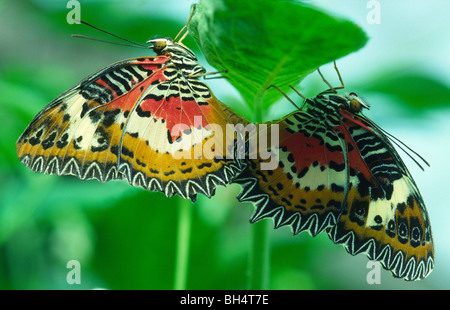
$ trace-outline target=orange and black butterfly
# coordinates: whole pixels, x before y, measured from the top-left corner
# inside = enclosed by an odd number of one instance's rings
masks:
[[[128,59],[112,64],[86,78],[56,98],[37,114],[18,140],[16,147],[18,156],[23,164],[40,173],[63,175],[73,175],[81,179],[96,179],[102,182],[125,178],[131,185],[165,193],[169,197],[175,194],[195,201],[198,192],[211,198],[217,186],[228,184],[241,168],[239,162],[226,154],[232,151],[237,134],[226,130],[227,124],[241,123],[241,118],[216,98],[207,85],[198,79],[205,74],[205,69],[199,64],[193,52],[179,41],[163,38],[147,41],[157,56]]]
[[[290,225],[295,235],[305,230],[314,236],[325,230],[333,242],[344,245],[350,254],[366,253],[369,259],[378,261],[397,277],[413,280],[425,278],[434,267],[434,250],[430,222],[423,199],[410,173],[391,143],[388,135],[360,112],[369,106],[354,93],[338,94],[336,88],[332,88],[304,101],[307,109],[300,109],[276,121],[266,123],[269,137],[276,125],[279,142],[270,152],[278,155],[278,166],[271,170],[261,170],[261,164],[267,161],[260,158],[246,160],[248,167],[234,181],[243,187],[238,199],[242,202],[251,202],[256,206],[251,222],[255,222],[265,218],[273,218],[275,227]]]

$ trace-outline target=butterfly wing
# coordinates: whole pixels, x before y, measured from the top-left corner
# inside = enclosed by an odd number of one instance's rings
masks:
[[[336,243],[342,243],[350,254],[366,253],[369,259],[380,261],[385,269],[391,270],[395,276],[411,280],[423,279],[432,271],[434,264],[434,252],[430,221],[423,200],[413,179],[396,151],[385,135],[364,118],[342,111],[343,120],[336,130],[342,134],[347,145],[348,163],[350,178],[350,186],[346,205],[336,225],[328,229],[328,235]]]
[[[228,122],[239,122],[239,117],[217,100],[206,85],[194,79],[187,79],[174,68],[166,65],[170,56],[159,56],[125,60],[114,64],[88,77],[55,99],[36,115],[19,139],[16,146],[18,156],[22,162],[34,171],[47,174],[74,175],[81,179],[97,179],[103,182],[115,179],[126,178],[131,185],[163,192],[168,196],[177,194],[184,198],[193,198],[199,192],[211,197],[216,186],[226,184],[239,169],[237,161],[223,159],[218,156],[195,158],[187,158],[173,159],[176,148],[169,148],[177,138],[192,141],[196,144],[226,145],[236,137],[217,134],[207,126],[216,121],[220,126]],[[186,124],[185,131],[178,134],[176,138],[167,133],[177,120]],[[196,125],[195,134],[190,134],[189,129]],[[199,118],[198,124],[194,124],[194,116]],[[186,145],[185,151],[190,152]]]
[[[123,128],[133,104],[129,97],[139,98],[139,87],[156,75],[152,71],[159,72],[167,59],[159,58],[154,59],[148,58],[154,62],[152,69],[132,64],[133,60],[126,60],[110,66],[86,78],[51,102],[40,112],[34,118],[18,140],[16,146],[19,159],[34,171],[47,174],[74,175],[81,179],[97,179],[103,182],[113,179],[119,179],[123,176],[118,173],[117,164],[119,154],[122,126]]]
[[[279,124],[279,166],[272,170],[262,170],[261,165],[264,161],[259,157],[247,160],[247,168],[233,181],[243,186],[238,198],[242,202],[251,202],[256,206],[251,222],[266,218],[274,218],[275,227],[290,225],[294,233],[308,231],[313,237],[325,229],[334,243],[343,244],[350,254],[366,253],[370,259],[379,261],[396,276],[411,280],[425,278],[431,271],[434,264],[434,253],[430,223],[424,204],[416,185],[403,162],[385,135],[363,118],[342,110],[342,117],[327,121],[306,111],[297,111],[279,121],[270,123],[272,127]]]
[[[120,160],[119,168],[131,184],[153,190],[164,191],[168,197],[176,193],[182,197],[194,197],[198,192],[210,197],[214,194],[214,189],[219,185],[227,185],[237,172],[241,170],[239,162],[230,156],[227,150],[234,147],[237,136],[236,132],[227,130],[227,124],[240,123],[243,119],[217,99],[203,82],[181,77],[156,85],[154,89],[145,94],[138,104],[139,112],[132,115],[123,136],[123,143],[134,152],[122,152]]]
[[[265,162],[259,157],[253,160],[248,160],[248,167],[233,181],[242,185],[242,190],[238,197],[240,202],[253,202],[256,208],[251,220],[253,222],[270,217],[274,219],[275,227],[290,225],[294,234],[307,231],[314,236],[336,223],[343,206],[346,185],[348,181],[342,149],[337,133],[328,132],[325,126],[306,111],[297,111],[276,122],[272,122],[270,128],[278,125],[279,139],[279,144],[274,153],[278,155],[279,164],[274,170],[261,170],[261,164]],[[259,131],[257,134],[265,136],[265,132]]]

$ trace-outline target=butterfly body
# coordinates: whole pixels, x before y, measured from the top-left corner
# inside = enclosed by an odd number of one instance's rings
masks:
[[[295,234],[306,231],[314,236],[325,230],[333,241],[344,245],[350,254],[366,253],[370,259],[379,261],[396,276],[411,280],[425,278],[434,266],[434,252],[429,218],[422,198],[415,183],[405,165],[385,134],[369,120],[360,114],[361,110],[368,107],[356,94],[340,95],[329,89],[312,99],[306,99],[306,110],[296,111],[277,121],[270,122],[270,126],[279,125],[279,166],[273,170],[261,170],[262,159],[248,160],[248,168],[234,180],[244,187],[238,198],[241,201],[253,202],[256,208],[251,222],[270,217],[274,219],[275,227],[290,225]]]
[[[197,79],[206,70],[199,65],[195,56],[187,47],[167,39],[149,40],[158,56],[133,58],[115,63],[89,76],[54,100],[38,113],[19,139],[16,145],[18,156],[22,162],[36,172],[63,175],[74,175],[81,179],[97,179],[103,182],[125,178],[131,185],[165,193],[169,197],[175,194],[194,200],[198,192],[210,197],[217,186],[227,184],[240,169],[238,162],[214,155],[205,145],[225,148],[234,142],[235,136],[220,134],[210,128],[215,123],[222,129],[226,124],[240,121],[240,117],[230,110],[214,96],[206,84]]]

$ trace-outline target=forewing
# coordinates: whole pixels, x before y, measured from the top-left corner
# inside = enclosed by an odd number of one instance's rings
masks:
[[[152,57],[148,58],[131,59],[116,63],[88,77],[61,95],[50,103],[39,113],[35,117],[18,140],[16,146],[19,159],[34,171],[47,174],[68,175],[74,175],[81,179],[97,179],[103,182],[113,179],[119,179],[123,176],[118,172],[117,163],[123,126],[129,116],[134,102],[140,97],[142,90],[159,78],[159,73],[168,58],[164,57]]]

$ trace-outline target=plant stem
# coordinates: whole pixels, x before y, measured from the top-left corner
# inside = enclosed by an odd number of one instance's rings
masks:
[[[252,224],[251,242],[249,260],[249,270],[248,289],[253,290],[264,290],[269,288],[270,255],[269,231],[270,227],[270,221],[266,220],[262,220],[262,221]],[[255,98],[255,101],[253,113],[253,123],[262,122],[262,104],[264,93],[263,91],[260,95]]]
[[[192,216],[192,206],[190,200],[178,198],[178,220],[177,227],[178,229],[176,243],[176,259],[175,263],[174,286],[174,290],[182,290],[186,289],[186,285],[188,270],[189,257],[190,239]]]
[[[259,222],[252,224],[251,245],[249,259],[249,267],[250,271],[249,276],[248,289],[253,290],[268,290],[270,265],[269,232],[270,221],[264,220]]]

